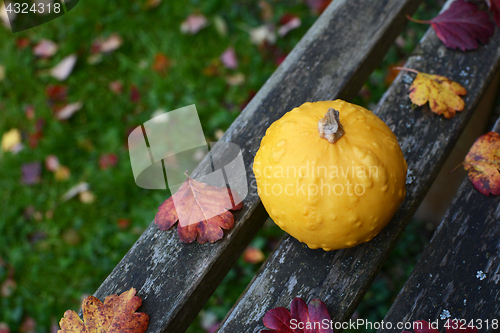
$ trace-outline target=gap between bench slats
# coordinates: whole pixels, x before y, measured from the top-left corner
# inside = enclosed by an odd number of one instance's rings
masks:
[[[293,298],[299,296],[308,301],[314,298],[320,298],[326,303],[333,320],[344,321],[349,319],[385,260],[407,225],[462,131],[498,67],[500,59],[500,35],[498,31],[489,44],[474,51],[463,52],[447,49],[430,28],[404,67],[444,75],[466,87],[468,94],[464,97],[466,108],[452,119],[445,119],[434,114],[426,107],[413,110],[407,93],[415,74],[400,73],[382,99],[374,112],[385,121],[397,136],[408,164],[407,197],[393,219],[385,229],[370,242],[348,249],[330,252],[311,250],[288,235],[273,253],[220,326],[218,333],[249,332],[258,332],[263,329],[262,318],[268,310],[280,306],[288,307]]]
[[[255,180],[250,166],[267,127],[286,112],[306,101],[338,98],[352,98],[384,56],[387,50],[406,23],[405,15],[414,11],[422,0],[334,0],[227,131],[221,140],[233,142],[241,147],[247,171],[247,180],[250,185]],[[158,230],[153,222],[94,294],[101,299],[110,294],[120,293],[132,287],[138,288],[138,295],[143,298],[143,305],[140,310],[149,314],[150,320],[148,332],[182,332],[186,329],[266,219],[267,215],[256,193],[255,187],[250,186],[249,193],[244,202],[244,208],[235,214],[236,220],[235,227],[220,241],[214,244],[183,244],[179,240],[175,229],[166,233]],[[194,173],[194,177],[210,167],[210,162],[205,159]],[[212,155],[225,155],[216,146],[212,151]]]
[[[439,319],[439,329],[442,329],[446,320],[440,319],[446,317],[463,319],[477,326],[481,324],[480,332],[497,332],[500,328],[500,320],[494,328],[491,321],[494,319],[499,320],[500,312],[500,196],[485,196],[475,189],[466,176],[455,198],[429,244],[425,249],[409,278],[383,321],[390,322],[394,327],[399,323],[412,322],[420,319],[434,322]],[[391,329],[385,328],[377,332],[399,332],[402,330]],[[500,118],[493,130],[500,133]]]

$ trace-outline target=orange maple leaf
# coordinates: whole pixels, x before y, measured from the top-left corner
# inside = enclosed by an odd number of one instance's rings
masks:
[[[413,69],[403,68],[397,68],[399,69],[418,73],[410,88],[409,92],[409,97],[414,104],[421,106],[428,102],[432,111],[439,115],[444,115],[445,118],[450,118],[454,117],[457,111],[462,111],[465,105],[463,99],[459,96],[467,93],[466,89],[459,84],[443,76],[424,73],[422,73]]]
[[[191,243],[197,239],[200,244],[210,241],[212,243],[224,237],[222,229],[230,230],[234,225],[234,215],[227,210],[238,210],[242,208],[241,200],[235,192],[227,188],[220,188],[196,181],[188,176],[186,180],[174,195],[173,195],[160,205],[159,210],[155,217],[155,222],[160,230],[169,230],[178,220],[180,222],[177,228],[178,234],[182,242]]]
[[[71,310],[66,311],[59,324],[61,328],[57,333],[95,332],[118,333],[141,333],[146,331],[149,321],[149,316],[144,313],[137,313],[135,312],[140,306],[142,302],[141,298],[136,296],[136,290],[132,287],[129,291],[122,293],[119,297],[117,294],[106,297],[104,304],[94,296],[89,296],[84,300],[82,305],[83,313],[83,322],[76,312]]]
[[[500,194],[500,134],[495,132],[488,132],[477,139],[467,154],[463,165],[468,174],[470,180],[476,189],[486,196],[490,194],[496,195]]]

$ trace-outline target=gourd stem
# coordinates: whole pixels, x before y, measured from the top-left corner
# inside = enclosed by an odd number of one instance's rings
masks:
[[[318,121],[318,130],[320,137],[325,139],[331,143],[337,142],[345,133],[345,132],[339,118],[339,111],[332,108],[329,108],[326,114],[323,118]]]

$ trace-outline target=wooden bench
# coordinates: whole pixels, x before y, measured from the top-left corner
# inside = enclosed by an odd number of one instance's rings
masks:
[[[370,242],[348,249],[329,252],[312,250],[287,235],[265,263],[220,327],[218,332],[259,332],[263,329],[262,318],[267,311],[278,306],[288,307],[293,298],[299,296],[307,301],[318,297],[325,302],[334,321],[345,321],[349,319],[416,210],[498,70],[500,62],[500,35],[497,31],[488,44],[468,53],[447,49],[430,28],[405,66],[425,72],[440,74],[460,83],[467,89],[464,110],[448,120],[431,113],[426,107],[413,110],[407,91],[415,75],[401,72],[373,111],[384,120],[397,136],[408,164],[407,197],[389,225]],[[405,15],[414,13],[421,0],[334,0],[222,137],[221,141],[236,143],[242,150],[249,184],[255,182],[251,164],[267,127],[288,111],[306,101],[353,98],[407,23]],[[447,309],[453,317],[471,319],[498,319],[500,311],[500,198],[480,195],[466,178],[444,219],[387,316],[385,320],[395,322],[428,319],[435,320]],[[184,332],[268,217],[253,186],[249,186],[243,209],[235,213],[236,226],[215,244],[183,244],[173,230],[161,232],[153,222],[94,294],[100,299],[136,287],[144,302],[140,310],[150,316],[149,332]],[[193,176],[210,169],[210,160],[203,160]],[[211,153],[222,158],[225,152],[216,146]],[[486,274],[485,280],[476,278],[478,270]]]

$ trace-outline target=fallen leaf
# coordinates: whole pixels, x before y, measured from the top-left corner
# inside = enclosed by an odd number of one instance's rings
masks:
[[[146,1],[145,5],[146,9],[150,9],[158,7],[161,3],[161,0],[146,0]]]
[[[469,178],[475,188],[483,194],[487,196],[490,194],[496,195],[500,194],[500,134],[493,132],[488,132],[477,139],[470,149],[463,164],[465,169],[468,173]]]
[[[24,319],[20,326],[19,331],[22,333],[35,333],[36,327],[36,322],[32,317],[28,317]]]
[[[274,29],[272,25],[265,24],[249,30],[250,38],[252,43],[259,46],[265,44],[263,43],[274,44],[276,41],[276,35]]]
[[[199,182],[187,176],[186,180],[181,186],[176,193],[159,206],[159,210],[155,217],[155,222],[160,230],[167,230],[171,228],[179,221],[177,229],[180,238],[182,242],[191,243],[197,239],[200,244],[209,241],[213,243],[223,237],[223,233],[222,229],[230,230],[234,224],[234,216],[228,210],[237,210],[242,208],[241,200],[236,193],[226,188],[220,188]],[[240,202],[234,206],[233,202]]]
[[[69,104],[68,104],[56,110],[55,117],[60,120],[66,120],[72,117],[74,113],[78,111],[83,107],[83,103],[81,102],[77,102]]]
[[[6,323],[2,322],[0,322],[0,333],[10,333],[10,331],[9,327]]]
[[[85,191],[88,191],[90,187],[90,185],[89,184],[85,182],[82,182],[78,184],[69,189],[62,197],[61,199],[64,201],[67,201],[79,194]]]
[[[4,80],[5,78],[5,67],[2,65],[0,65],[0,82]]]
[[[54,155],[47,155],[45,159],[45,168],[50,171],[53,172],[57,171],[59,169],[60,165],[60,163],[58,157]]]
[[[64,58],[54,67],[50,70],[50,74],[55,78],[60,81],[63,81],[67,79],[71,73],[77,60],[77,55],[76,57],[75,53]]]
[[[85,204],[90,204],[94,202],[95,200],[95,196],[93,193],[93,192],[86,190],[88,191],[84,191],[79,194],[79,201]]]
[[[283,37],[288,34],[288,32],[301,26],[301,21],[299,17],[295,15],[288,13],[282,16],[280,20],[280,25],[281,25],[278,29],[278,36]]]
[[[332,0],[305,0],[306,5],[307,5],[314,14],[318,15],[322,13],[328,6]]]
[[[491,12],[493,13],[493,17],[496,24],[500,27],[500,0],[486,0],[487,3]]]
[[[38,145],[39,140],[43,137],[43,131],[42,131],[45,124],[45,120],[43,118],[39,118],[36,122],[35,124],[35,128],[34,132],[30,133],[28,139],[29,146],[33,149],[37,147]]]
[[[248,263],[255,264],[263,262],[265,260],[265,256],[263,252],[259,249],[255,247],[251,246],[248,246],[245,250],[243,254],[243,260]]]
[[[16,45],[18,49],[23,49],[29,46],[31,42],[29,38],[23,37],[16,39]]]
[[[103,303],[94,296],[88,296],[82,303],[83,321],[80,318],[77,313],[71,310],[66,311],[60,322],[61,329],[57,333],[90,332],[100,332],[117,333],[121,332],[134,333],[141,333],[146,331],[149,321],[148,314],[135,312],[140,306],[142,302],[141,298],[136,296],[136,289],[132,288],[130,290],[119,295],[111,295],[107,297]]]
[[[455,117],[456,111],[462,111],[465,105],[463,99],[459,96],[467,93],[466,89],[459,84],[443,76],[424,73],[411,69],[396,67],[398,69],[418,73],[410,88],[409,93],[410,98],[413,103],[419,106],[421,106],[428,102],[432,111],[447,118]]]
[[[25,108],[25,113],[26,117],[28,120],[32,120],[35,119],[35,109],[33,105],[27,105]]]
[[[46,94],[49,99],[49,102],[53,103],[54,102],[58,102],[65,101],[67,98],[67,91],[68,89],[66,85],[62,85],[58,84],[56,85],[48,85],[45,90]]]
[[[162,75],[165,75],[171,64],[170,60],[165,54],[161,53],[157,53],[155,56],[152,67],[154,71]]]
[[[272,7],[268,1],[264,0],[260,0],[258,3],[258,7],[259,6],[261,10],[260,17],[261,15],[261,20],[265,22],[271,22],[273,18],[274,14],[274,11]]]
[[[227,36],[228,30],[227,24],[223,17],[219,15],[217,15],[213,18],[213,22],[216,30],[219,34],[219,35],[223,37]]]
[[[234,73],[236,74],[226,76],[226,81],[229,85],[234,86],[239,86],[245,83],[245,75],[242,73]]]
[[[0,295],[5,298],[7,298],[11,296],[15,291],[17,287],[17,283],[15,281],[12,277],[8,277],[0,286]]]
[[[54,176],[57,181],[64,181],[69,179],[71,174],[71,173],[70,169],[66,166],[61,166],[54,172]]]
[[[95,41],[94,42],[92,46],[92,53],[109,53],[116,50],[121,47],[123,43],[123,39],[116,33],[112,33],[108,38],[99,38]]]
[[[208,25],[208,21],[206,17],[204,15],[200,14],[190,14],[181,24],[180,31],[185,34],[189,34],[193,35],[197,33]]]
[[[141,98],[141,96],[139,91],[136,85],[131,85],[130,90],[130,98],[133,103],[139,103]]]
[[[121,218],[117,220],[117,224],[119,228],[123,230],[128,228],[129,227],[131,223],[129,219],[123,218]]]
[[[221,61],[224,66],[225,67],[229,69],[237,69],[238,67],[238,62],[235,51],[233,47],[229,47],[221,54],[220,59]]]
[[[54,42],[50,40],[44,39],[43,39],[35,45],[33,49],[33,53],[35,56],[47,58],[51,57],[56,53],[58,49],[58,45]]]
[[[333,328],[328,325],[330,327],[324,327],[323,320],[330,322],[331,318],[325,305],[321,300],[317,299],[310,301],[308,305],[299,297],[293,299],[290,305],[290,311],[283,307],[278,307],[267,311],[263,319],[263,322],[266,327],[273,330],[262,330],[261,333],[295,333],[300,331],[304,331],[310,333],[333,333]],[[293,324],[292,320],[298,324],[299,323],[303,324],[304,330],[292,329]]]
[[[100,158],[99,159],[99,166],[101,170],[105,170],[112,167],[116,165],[118,161],[118,157],[116,154],[112,153],[108,153],[106,154],[101,154]]]
[[[8,152],[12,152],[15,148],[17,146],[21,143],[21,134],[19,130],[14,128],[6,132],[2,135],[1,146],[3,151]]]
[[[484,44],[488,43],[490,37],[494,34],[495,28],[489,17],[488,13],[479,10],[476,4],[463,0],[458,0],[451,3],[450,7],[445,11],[436,17],[428,21],[417,20],[407,16],[411,20],[418,23],[429,24],[434,28],[437,36],[448,48],[459,49],[463,51],[476,49],[478,46],[477,40]]]
[[[117,95],[122,93],[123,89],[123,85],[121,81],[117,80],[109,83],[109,88],[113,93],[117,94]]]
[[[65,243],[66,243],[69,245],[76,245],[80,242],[81,238],[79,232],[76,230],[72,228],[69,229],[64,231],[61,236]]]
[[[21,169],[22,176],[21,181],[23,184],[30,185],[36,184],[40,182],[41,178],[40,179],[41,173],[41,163],[39,162],[30,162],[32,163],[28,163],[22,164]]]

